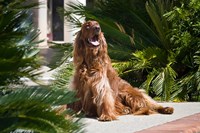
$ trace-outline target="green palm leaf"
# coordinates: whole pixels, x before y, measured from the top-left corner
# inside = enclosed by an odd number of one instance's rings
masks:
[[[75,101],[74,97],[75,93],[67,91],[61,90],[51,90],[47,88],[21,88],[23,89],[18,89],[9,94],[0,97],[0,131],[3,132],[10,132],[16,129],[32,130],[32,131],[48,133],[51,132],[59,133],[72,132],[76,132],[81,129],[80,128],[79,124],[77,123],[78,121],[71,122],[70,118],[69,120],[65,119],[64,115],[58,114],[56,112],[52,107],[53,106],[63,105]]]
[[[152,91],[152,87],[151,86],[152,82],[158,74],[158,71],[155,69],[154,69],[150,72],[149,73],[147,76],[147,80],[146,78],[145,83],[144,81],[140,87],[141,88],[146,90],[147,94],[150,94],[150,91]]]
[[[155,92],[158,96],[161,96],[162,93],[162,100],[168,101],[169,99],[170,101],[173,86],[175,85],[175,79],[177,75],[175,71],[171,68],[170,64],[168,64],[166,68],[161,69],[161,71],[157,76],[152,82],[153,87]]]
[[[166,49],[169,49],[170,47],[168,39],[167,40],[166,36],[169,31],[169,26],[168,26],[169,24],[164,16],[164,14],[168,11],[172,10],[173,7],[171,2],[169,0],[165,1],[161,1],[159,0],[151,1],[151,0],[146,2],[146,9],[155,27],[158,34],[158,35],[157,39],[158,37],[160,41],[160,47],[162,47]]]
[[[24,76],[27,77],[31,78],[35,75],[34,70],[40,67],[40,65],[38,60],[38,56],[39,51],[37,47],[38,43],[42,42],[40,41],[35,41],[38,36],[38,31],[33,29],[31,19],[32,16],[29,8],[33,8],[33,7],[38,5],[38,3],[34,2],[29,2],[31,3],[27,4],[27,0],[22,0],[16,1],[12,0],[10,1],[2,0],[0,3],[1,9],[0,7],[1,12],[0,17],[0,68],[0,85],[4,85],[10,83],[14,83],[18,82],[19,84],[19,79]]]
[[[75,96],[75,93],[67,91],[61,90],[55,90],[39,88],[32,88],[34,89],[27,88],[23,88],[21,89],[17,89],[17,90],[13,92],[8,95],[1,97],[0,105],[4,105],[8,104],[13,101],[20,102],[18,103],[23,102],[23,101],[26,96],[26,100],[29,101],[34,101],[39,103],[41,102],[46,104],[55,105],[61,105],[70,103],[75,101],[69,100],[72,99],[70,98]]]

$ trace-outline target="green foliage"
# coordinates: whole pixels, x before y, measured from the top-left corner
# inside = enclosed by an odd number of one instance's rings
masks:
[[[145,6],[148,14],[152,23],[152,27],[148,28],[151,29],[151,34],[155,35],[148,40],[152,40],[153,44],[149,43],[146,43],[144,48],[139,49],[133,53],[131,59],[126,63],[124,64],[130,64],[128,65],[124,65],[124,66],[119,63],[121,68],[120,69],[121,75],[127,74],[128,73],[132,74],[134,72],[139,72],[142,76],[139,77],[141,78],[135,81],[137,82],[143,82],[140,87],[144,89],[150,94],[152,93],[156,95],[161,97],[161,100],[163,100],[167,101],[171,99],[172,94],[177,94],[178,89],[177,88],[175,84],[175,80],[177,76],[177,74],[173,66],[176,61],[175,57],[177,56],[173,54],[172,44],[167,37],[171,25],[163,15],[168,11],[172,10],[174,4],[169,1],[162,1],[156,0],[154,1],[152,0],[146,2]],[[154,38],[157,38],[156,41],[154,41]],[[144,31],[139,31],[142,32]]]
[[[38,30],[33,28],[32,19],[32,14],[31,9],[39,4],[37,3],[33,3],[27,0],[1,0],[0,3],[0,72],[0,133],[20,132],[24,132],[28,131],[32,132],[53,133],[74,133],[81,132],[81,125],[79,121],[81,119],[74,119],[74,113],[67,111],[60,110],[61,106],[71,103],[75,101],[75,93],[67,90],[67,88],[63,89],[53,89],[50,87],[23,87],[19,81],[21,77],[25,77],[32,78],[37,75],[37,70],[40,66],[40,62],[38,60],[38,53],[37,44],[42,41],[36,41],[38,34]]]
[[[138,51],[133,54],[133,57],[131,61],[133,65],[132,70],[141,70],[145,73],[147,73],[146,78],[143,79],[144,83],[141,86],[141,88],[145,89],[148,93],[153,92],[158,96],[160,96],[162,101],[163,100],[167,101],[169,100],[173,97],[171,97],[172,94],[177,92],[178,90],[175,89],[175,80],[177,76],[177,74],[173,68],[174,60],[174,58],[173,53],[171,53],[162,49],[155,47],[151,47],[153,48],[147,48],[142,51]]]
[[[158,44],[156,45],[164,49],[168,50],[170,48],[170,44],[167,38],[166,39],[166,34],[168,33],[170,26],[169,28],[169,23],[167,23],[167,21],[163,16],[166,12],[171,10],[173,6],[172,2],[169,0],[162,1],[160,0],[150,0],[146,2],[146,9],[156,29],[157,37],[159,40],[160,44]]]
[[[72,78],[73,72],[74,72],[72,60],[73,45],[71,44],[64,44],[62,45],[54,43],[51,47],[53,50],[58,49],[59,53],[57,55],[56,53],[52,62],[54,63],[50,63],[49,67],[50,67],[55,70],[55,73],[53,75],[54,80],[53,81],[50,86],[51,86],[52,89],[64,89],[72,87],[70,86]],[[62,56],[59,55],[62,54]]]
[[[72,63],[71,62],[67,62],[69,63],[66,63],[62,65],[56,69],[56,73],[54,75],[55,79],[54,82],[53,82],[51,87],[55,89],[63,89],[70,88],[70,84],[73,73],[74,72]]]
[[[181,100],[187,100],[191,101],[199,99],[198,84],[199,86],[199,65],[197,60],[199,59],[199,33],[198,29],[199,19],[199,11],[200,9],[197,1],[191,1],[190,3],[184,2],[181,7],[176,7],[168,13],[164,12],[159,19],[159,12],[153,9],[162,9],[164,8],[154,8],[156,4],[159,7],[165,7],[166,4],[159,3],[159,1],[156,3],[146,4],[146,8],[158,32],[159,36],[162,40],[162,46],[159,53],[157,47],[152,48],[148,48],[133,54],[134,56],[133,61],[135,65],[133,68],[138,69],[146,70],[148,74],[146,81],[142,85],[147,91],[152,90],[157,94],[155,95],[161,96],[161,100],[168,100],[177,98]]]
[[[179,61],[181,66],[177,70],[180,74],[178,80],[178,85],[179,85],[182,92],[181,91],[180,96],[184,99],[192,101],[195,100],[199,100],[199,82],[200,84],[199,70],[200,64],[199,66],[200,50],[199,52],[200,46],[200,21],[199,23],[200,17],[200,1],[196,0],[186,1],[188,0],[183,0],[180,7],[176,7],[170,12],[165,15],[169,22],[173,22],[172,24],[172,28],[169,35],[170,40],[174,45],[174,52],[177,54],[176,61]]]
[[[39,88],[34,87],[36,88],[22,88],[0,97],[0,132],[5,133],[7,133],[13,131],[17,129],[30,130],[36,132],[50,133],[48,132],[57,133],[64,133],[68,132],[71,133],[80,131],[80,127],[78,123],[79,119],[73,122],[72,123],[72,118],[70,119],[65,119],[65,113],[59,114],[51,107],[70,103],[74,101],[75,100],[71,97],[74,97],[75,93],[67,91],[61,90],[54,90],[46,88]]]
[[[70,58],[72,58],[73,45],[70,43],[58,44],[53,42],[49,42],[50,46],[50,50],[51,48],[54,52],[54,55],[48,65],[48,67],[52,68],[50,69],[55,69],[59,67],[64,64],[70,60]]]
[[[96,7],[97,8],[99,9],[97,13],[99,13],[99,17],[105,18],[109,18],[117,27],[122,33],[124,33],[130,37],[130,42],[132,47],[128,47],[131,49],[140,48],[144,46],[146,42],[152,42],[146,37],[143,36],[147,35],[151,35],[153,36],[155,34],[148,34],[149,32],[152,33],[151,29],[148,25],[149,23],[147,13],[146,13],[144,5],[146,0],[127,0],[123,1],[111,0],[107,1],[103,0],[98,0]],[[107,33],[107,29],[103,29],[103,30],[107,35],[108,40],[111,36],[112,38],[111,40],[120,37],[119,36],[113,37],[112,33],[113,34],[117,34],[113,32],[111,33]],[[120,42],[123,47],[126,43],[120,39],[119,41],[116,39],[119,43]],[[147,29],[142,33],[143,32],[139,32],[143,30],[141,29]],[[114,45],[115,44],[117,42],[113,42]],[[140,15],[143,14],[142,16]]]
[[[39,51],[36,47],[36,45],[40,42],[33,41],[37,38],[38,34],[38,31],[32,28],[31,15],[32,17],[31,12],[29,8],[37,5],[37,3],[33,3],[29,5],[25,4],[21,4],[25,2],[25,0],[18,1],[14,1],[10,0],[11,1],[2,0],[0,3],[0,41],[0,85],[6,85],[4,84],[19,82],[20,78],[25,76],[30,78],[34,75],[33,71],[40,66],[38,61],[37,54]]]

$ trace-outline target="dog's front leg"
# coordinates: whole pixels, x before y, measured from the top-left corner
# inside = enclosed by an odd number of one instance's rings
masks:
[[[97,83],[95,89],[93,91],[94,101],[93,101],[97,108],[97,112],[99,119],[97,120],[102,121],[107,121],[116,120],[115,102],[115,100],[114,96],[113,91],[110,87],[108,80],[106,76],[104,76],[99,80],[101,81]]]

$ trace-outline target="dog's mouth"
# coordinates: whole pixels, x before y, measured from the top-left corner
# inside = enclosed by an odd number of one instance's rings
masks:
[[[97,46],[101,43],[99,43],[99,39],[98,35],[94,35],[92,38],[88,38],[89,45],[90,44],[92,44],[93,46]]]

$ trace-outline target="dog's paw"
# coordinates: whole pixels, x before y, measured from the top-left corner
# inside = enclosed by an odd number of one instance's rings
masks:
[[[123,115],[131,114],[132,112],[130,107],[125,107],[123,110]]]
[[[103,114],[97,119],[100,121],[110,121],[118,119],[114,116],[115,115],[111,116]]]
[[[174,112],[174,108],[170,107],[165,107],[163,111],[165,115],[166,114],[172,114]]]

